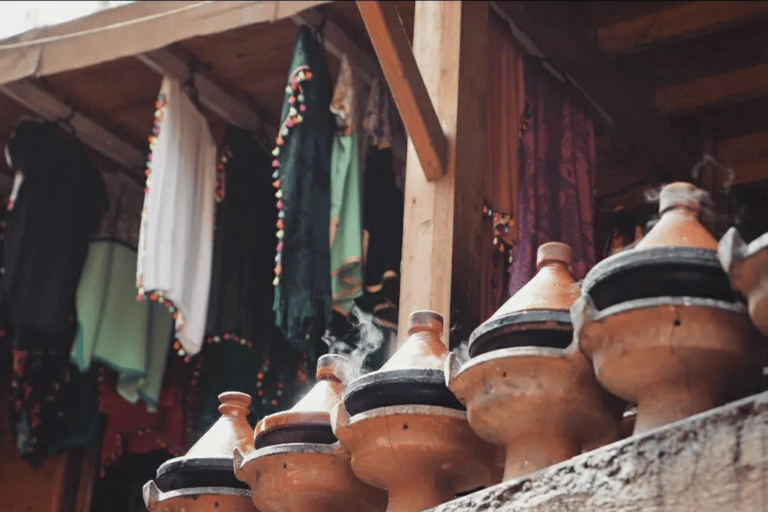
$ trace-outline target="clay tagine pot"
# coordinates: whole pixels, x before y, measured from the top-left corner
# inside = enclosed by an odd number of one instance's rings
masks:
[[[443,328],[442,316],[428,310],[411,313],[408,340],[381,369],[358,378],[347,387],[343,401],[333,411],[332,427],[340,442],[351,454],[352,469],[360,479],[389,493],[387,512],[414,512],[428,509],[455,498],[457,493],[476,489],[490,483],[495,450],[477,437],[469,426],[465,410],[446,387],[442,368],[448,352],[440,338]]]
[[[598,380],[611,392],[629,402],[638,404],[634,433],[639,433],[709,409],[737,396],[759,379],[765,350],[742,305],[738,301],[716,256],[717,242],[699,222],[702,192],[688,183],[674,183],[662,188],[660,199],[660,220],[634,248],[603,260],[588,273],[583,284],[583,294],[573,306],[572,313],[577,339],[582,350],[592,361]]]
[[[468,361],[461,361],[456,352],[451,353],[445,367],[446,378],[450,389],[467,408],[470,425],[482,439],[506,449],[504,480],[516,478],[580,454],[583,449],[596,447],[617,439],[623,404],[604,390],[597,382],[590,363],[572,342],[573,332],[570,316],[570,308],[581,292],[570,273],[571,247],[553,241],[540,246],[537,256],[538,273],[491,317],[474,331],[470,338]]]
[[[338,443],[331,428],[329,411],[341,400],[348,361],[341,355],[323,355],[318,360],[316,377],[318,382],[292,409],[265,417],[257,424],[253,440],[256,450],[247,455],[238,448],[234,455],[235,475],[252,489],[253,502],[261,512],[383,512],[386,501],[386,494],[361,482],[350,469],[350,456]]]
[[[747,244],[743,242],[736,229],[732,227],[720,241],[718,248],[718,256],[722,265],[729,277],[732,288],[738,292],[747,299],[748,311],[753,322],[764,335],[768,336],[768,232]]]
[[[143,488],[144,501],[150,512],[178,512],[217,511],[256,512],[252,502],[251,493],[246,486],[236,479],[232,467],[232,452],[236,449],[251,452],[253,431],[247,420],[251,397],[245,393],[227,392],[219,395],[221,417],[184,456],[172,459],[164,463],[158,468],[155,481],[148,481]]]

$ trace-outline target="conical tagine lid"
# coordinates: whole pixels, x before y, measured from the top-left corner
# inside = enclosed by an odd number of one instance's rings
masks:
[[[409,337],[390,359],[383,365],[379,371],[399,370],[420,368],[427,369],[442,369],[444,361],[448,353],[448,349],[440,339],[443,329],[443,317],[437,313],[430,311],[414,311],[409,318]]]
[[[482,352],[479,347],[494,338],[505,335],[511,330],[521,329],[524,324],[527,330],[533,324],[561,324],[567,332],[570,328],[570,308],[580,294],[580,290],[571,273],[572,257],[572,250],[570,246],[557,242],[550,242],[540,246],[537,252],[537,274],[488,319],[473,332],[470,338],[470,355],[475,356]],[[492,348],[503,348],[495,343]],[[518,344],[508,340],[510,346]],[[567,344],[567,333],[564,339]],[[534,333],[529,332],[528,338]],[[522,344],[533,343],[529,341]]]
[[[184,456],[172,459],[161,465],[157,471],[157,486],[164,491],[195,486],[219,484],[226,486],[222,482],[236,482],[232,469],[233,453],[236,447],[244,453],[253,452],[252,443],[253,431],[247,420],[251,397],[245,393],[235,392],[226,392],[219,395],[221,417],[214,424],[193,446]]]
[[[318,359],[316,374],[317,384],[294,406],[289,410],[273,414],[262,419],[257,425],[255,431],[256,444],[259,445],[259,439],[269,431],[286,428],[313,425],[330,427],[330,412],[340,401],[343,393],[348,367],[348,359],[340,355],[325,354]]]
[[[660,220],[645,236],[636,246],[635,251],[655,247],[691,247],[717,251],[718,242],[699,221],[702,207],[702,201],[707,194],[690,183],[676,182],[667,185],[660,191],[659,206]]]

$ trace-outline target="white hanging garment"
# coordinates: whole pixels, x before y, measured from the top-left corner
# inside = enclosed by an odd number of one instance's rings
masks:
[[[150,139],[150,151],[146,172],[147,178],[139,241],[139,252],[137,264],[137,284],[140,300],[144,297],[164,303],[174,316],[178,343],[174,346],[180,355],[194,355],[200,351],[204,337],[211,275],[216,169],[216,148],[205,118],[182,91],[178,81],[166,76],[163,80],[156,108],[154,134]]]

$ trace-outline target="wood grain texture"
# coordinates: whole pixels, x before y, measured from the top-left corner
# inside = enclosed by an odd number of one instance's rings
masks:
[[[602,27],[597,30],[598,45],[603,53],[611,55],[640,50],[648,46],[666,41],[687,38],[708,33],[741,23],[768,16],[768,2],[762,1],[701,1],[690,3],[614,24]]]
[[[762,393],[620,442],[595,450],[528,476],[492,487],[435,508],[433,512],[468,512],[493,510],[500,512],[538,512],[561,511],[596,512],[639,512],[644,511],[685,512],[762,512],[768,509],[768,393]]]
[[[444,318],[444,343],[448,344],[453,275],[456,295],[463,289],[479,293],[480,266],[471,264],[478,256],[478,249],[471,246],[480,238],[482,198],[482,171],[485,159],[485,133],[484,104],[487,58],[482,52],[486,40],[475,35],[483,32],[488,19],[488,6],[486,2],[464,2],[436,1],[415,3],[413,53],[428,92],[447,137],[445,173],[439,180],[428,181],[415,152],[414,144],[409,139],[406,172],[404,226],[399,314],[399,343],[407,337],[408,316],[412,311],[427,309],[440,313]],[[465,301],[479,308],[480,301],[467,296]]]
[[[400,19],[395,5],[377,1],[359,1],[357,4],[399,112],[414,147],[423,171],[429,180],[436,180],[444,174],[446,143],[441,123],[426,87],[409,42],[408,36]]]

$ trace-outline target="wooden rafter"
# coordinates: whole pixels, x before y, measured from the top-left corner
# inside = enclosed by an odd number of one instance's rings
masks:
[[[435,180],[441,177],[445,171],[446,138],[415,58],[407,35],[394,4],[380,1],[357,1],[358,7],[401,117],[414,146],[424,173],[428,180]]]
[[[75,131],[75,136],[87,146],[92,148],[103,155],[128,169],[138,170],[143,167],[145,160],[145,154],[78,112],[73,112],[71,108],[59,101],[47,92],[26,80],[0,85],[0,92],[32,111],[44,119],[54,121],[72,116],[69,123]]]
[[[578,37],[561,11],[557,2],[529,2],[511,1],[499,3],[500,7],[526,36],[562,71],[571,76],[588,95],[597,100],[604,111],[614,120],[617,131],[629,144],[644,151],[653,159],[664,175],[675,176],[687,175],[695,159],[666,119],[643,101],[640,96],[591,41]]]
[[[250,130],[260,130],[272,140],[277,134],[276,127],[264,122],[257,113],[244,103],[228,94],[203,75],[197,74],[194,77],[194,82],[197,89],[200,101],[207,108],[229,123]],[[139,60],[161,75],[167,74],[181,81],[187,80],[190,76],[190,70],[189,66],[166,49],[162,49],[145,54],[137,55]]]
[[[718,158],[734,170],[734,184],[738,184],[761,180],[768,178],[768,132],[762,132],[723,141],[717,147]]]
[[[640,50],[651,45],[700,35],[768,16],[768,1],[700,1],[690,3],[603,27],[597,30],[597,39],[600,50],[605,54],[616,55]]]
[[[655,98],[656,108],[661,112],[665,113],[680,112],[723,103],[741,101],[757,98],[768,94],[768,63],[766,63],[679,84],[667,87],[656,91]]]

